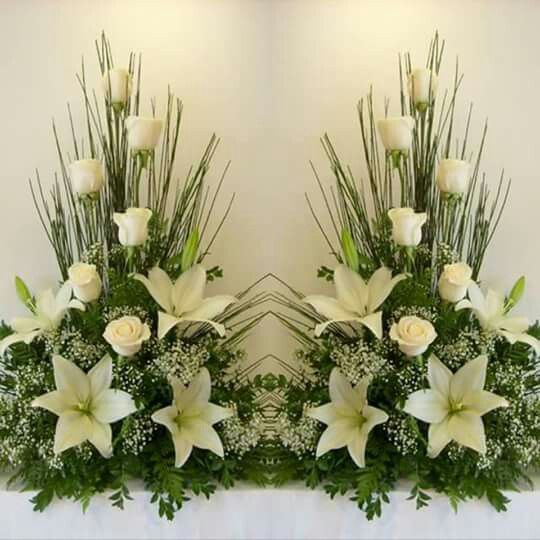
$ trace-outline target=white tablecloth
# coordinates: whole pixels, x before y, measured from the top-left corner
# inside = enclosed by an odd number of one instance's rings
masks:
[[[455,515],[444,497],[435,495],[428,508],[416,512],[413,501],[406,501],[407,491],[398,489],[392,496],[392,504],[385,507],[383,518],[369,522],[345,496],[332,501],[323,492],[306,490],[300,487],[260,490],[243,487],[216,493],[210,501],[196,499],[188,503],[172,523],[159,518],[155,506],[149,504],[149,495],[141,490],[133,490],[134,498],[123,511],[113,508],[105,496],[96,498],[84,517],[79,506],[68,502],[56,502],[43,514],[34,513],[28,501],[31,494],[7,491],[0,486],[0,539],[20,539],[41,538],[54,539],[142,539],[165,538],[200,539],[369,539],[404,538],[433,539],[540,539],[540,490],[510,494],[513,499],[509,512],[498,514],[485,502],[472,502],[460,507],[459,513]]]

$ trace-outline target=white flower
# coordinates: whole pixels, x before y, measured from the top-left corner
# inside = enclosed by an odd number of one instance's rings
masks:
[[[394,323],[391,328],[389,335],[391,339],[397,342],[400,350],[407,356],[412,357],[418,356],[424,353],[432,342],[436,339],[437,335],[434,327],[430,322],[415,316],[405,316],[400,319],[398,323]]]
[[[189,457],[194,447],[210,450],[222,458],[225,454],[218,434],[212,426],[216,423],[233,416],[232,410],[210,403],[211,385],[210,373],[203,367],[187,388],[177,379],[172,378],[170,382],[173,390],[173,405],[157,410],[152,416],[153,421],[166,427],[171,432],[175,450],[175,467],[182,467]]]
[[[456,159],[444,159],[440,161],[437,176],[437,181],[440,191],[444,193],[451,194],[462,195],[467,191],[469,182],[469,174],[470,166],[468,162]]]
[[[81,301],[87,303],[92,302],[98,299],[101,293],[102,287],[102,283],[95,265],[80,262],[72,265],[68,270],[69,281],[73,288],[74,295]]]
[[[134,278],[144,284],[150,294],[163,310],[159,312],[158,329],[158,338],[162,339],[171,329],[183,322],[200,322],[210,324],[221,336],[225,336],[225,328],[223,324],[216,323],[212,319],[221,314],[231,304],[238,300],[232,295],[220,295],[207,298],[203,297],[206,284],[206,271],[201,265],[195,265],[185,272],[173,283],[165,271],[157,267],[149,271],[148,278],[137,273]]]
[[[127,101],[131,93],[132,79],[128,70],[119,68],[113,68],[103,75],[103,84],[106,95],[111,103],[124,105]]]
[[[152,211],[146,208],[128,208],[125,213],[114,213],[113,219],[119,228],[119,240],[122,245],[128,247],[132,247],[139,246],[145,243],[148,237],[148,224],[152,216]]]
[[[403,117],[391,117],[378,121],[378,128],[383,144],[387,150],[391,151],[393,150],[408,151],[412,144],[412,134],[414,127],[414,119],[408,115]]]
[[[69,164],[69,169],[72,186],[75,192],[81,196],[93,194],[100,191],[104,183],[103,170],[101,162],[95,159],[84,159],[82,160],[74,161]]]
[[[490,289],[485,297],[477,283],[471,282],[468,288],[468,293],[469,299],[463,300],[456,305],[455,310],[467,309],[471,309],[478,320],[480,325],[485,331],[497,333],[505,337],[509,343],[522,342],[527,344],[533,348],[537,354],[540,354],[540,342],[535,338],[527,333],[530,326],[529,321],[526,317],[521,316],[513,317],[507,315],[504,296],[500,293]]]
[[[72,300],[72,285],[68,282],[64,283],[55,296],[52,289],[48,289],[38,294],[32,316],[26,317],[17,317],[11,320],[10,325],[15,333],[3,339],[0,343],[0,354],[3,354],[8,347],[14,343],[23,342],[27,344],[31,343],[36,337],[53,330],[59,327],[68,310],[71,309],[85,310],[84,304],[77,300]]]
[[[509,406],[504,398],[484,390],[488,360],[486,356],[480,356],[468,362],[454,374],[432,354],[428,361],[428,381],[431,389],[417,391],[410,395],[404,407],[404,411],[429,424],[428,456],[435,459],[450,441],[455,441],[459,444],[473,449],[482,454],[486,452],[485,434],[482,416],[495,408]]]
[[[144,341],[148,340],[151,336],[151,331],[147,324],[142,323],[138,317],[130,316],[125,316],[110,322],[107,326],[103,335],[104,339],[110,344],[115,352],[120,355],[126,357],[130,357],[139,352]]]
[[[428,69],[424,69],[416,68],[410,73],[408,83],[409,93],[415,105],[428,105],[433,99],[436,93],[438,84],[438,79],[435,73]]]
[[[359,274],[344,265],[339,265],[334,272],[334,281],[337,298],[333,298],[320,295],[307,296],[303,301],[309,304],[320,314],[331,320],[317,325],[315,329],[315,335],[319,336],[330,324],[338,322],[357,322],[367,327],[380,340],[382,336],[382,312],[377,310],[387,298],[398,283],[407,277],[403,273],[392,278],[391,270],[385,267],[381,267],[374,273],[366,284]]]
[[[468,264],[461,262],[450,264],[444,266],[444,269],[439,279],[438,287],[439,293],[442,299],[454,303],[460,301],[466,296],[468,287],[472,281],[472,269]]]
[[[403,207],[405,208],[393,208],[388,211],[388,215],[392,223],[392,238],[397,245],[408,247],[414,247],[420,244],[422,237],[422,227],[427,221],[427,213],[417,213],[411,208]]]
[[[367,405],[367,391],[369,383],[369,378],[364,378],[354,389],[342,373],[335,367],[331,373],[329,383],[329,390],[331,402],[322,406],[308,410],[307,415],[329,425],[323,433],[317,447],[316,456],[319,457],[331,450],[346,446],[351,457],[358,467],[365,468],[365,451],[370,431],[377,425],[388,421],[388,415],[380,409]]]
[[[151,117],[129,116],[126,120],[126,125],[129,148],[134,151],[150,151],[155,149],[160,137],[162,126],[162,121]]]
[[[122,419],[136,411],[135,405],[130,395],[123,391],[110,389],[112,378],[112,359],[106,356],[86,374],[76,365],[56,354],[53,361],[56,390],[38,397],[32,402],[32,406],[46,409],[59,417],[57,422],[54,446],[54,453],[57,454],[88,441],[96,448],[103,457],[108,458],[112,456],[112,436],[110,424]]]

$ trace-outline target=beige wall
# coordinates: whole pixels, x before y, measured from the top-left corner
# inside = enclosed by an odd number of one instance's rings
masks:
[[[521,310],[532,317],[540,313],[539,226],[540,180],[537,173],[540,151],[539,48],[540,2],[513,0],[470,1],[450,0],[425,1],[265,0],[114,1],[108,0],[3,0],[0,4],[0,110],[1,186],[0,239],[3,254],[0,269],[0,315],[8,317],[20,311],[12,287],[12,275],[21,274],[36,288],[53,282],[56,277],[54,260],[33,210],[26,181],[36,167],[49,180],[56,166],[50,128],[50,117],[55,117],[66,133],[65,103],[80,104],[75,75],[82,53],[95,76],[93,41],[104,28],[112,41],[118,62],[132,49],[143,52],[145,97],[163,97],[168,82],[186,104],[180,170],[196,159],[212,130],[224,138],[216,160],[215,178],[228,159],[233,161],[225,189],[237,192],[237,203],[210,261],[222,263],[227,277],[212,288],[235,292],[267,271],[273,271],[308,293],[328,288],[314,276],[318,264],[332,262],[306,208],[303,192],[317,193],[307,160],[313,160],[326,180],[331,179],[317,138],[327,130],[333,137],[343,157],[359,172],[362,166],[355,110],[356,101],[373,84],[377,93],[397,99],[396,53],[407,49],[423,62],[428,41],[437,27],[447,41],[446,72],[442,84],[449,81],[457,53],[466,76],[462,93],[462,106],[473,100],[477,122],[472,136],[478,136],[482,118],[489,116],[490,130],[484,168],[493,181],[503,166],[514,179],[511,203],[489,257],[483,277],[497,285],[508,286],[521,273],[529,277],[528,294]],[[268,322],[249,343],[254,358],[273,351],[283,357],[292,344],[275,324]]]

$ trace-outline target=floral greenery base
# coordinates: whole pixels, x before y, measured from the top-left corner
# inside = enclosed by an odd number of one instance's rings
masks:
[[[427,456],[427,426],[401,410],[408,396],[426,385],[426,364],[423,356],[411,359],[404,356],[388,336],[379,341],[367,331],[360,337],[331,336],[317,341],[312,347],[298,350],[295,363],[296,373],[292,379],[276,378],[274,392],[281,396],[282,402],[276,423],[280,441],[284,449],[280,455],[279,473],[273,479],[279,484],[302,479],[310,489],[322,486],[331,497],[348,494],[369,519],[381,515],[383,503],[389,503],[389,493],[400,479],[413,481],[410,496],[418,509],[429,504],[431,489],[447,495],[453,508],[457,510],[458,502],[485,497],[497,511],[506,510],[509,500],[502,491],[512,491],[531,484],[529,473],[540,468],[540,406],[540,360],[529,347],[521,343],[511,345],[502,337],[484,332],[468,313],[455,311],[431,293],[427,275],[423,282],[407,280],[397,285],[384,307],[384,319],[389,326],[404,315],[420,315],[433,323],[440,337],[432,350],[453,372],[481,353],[489,356],[486,389],[503,396],[511,403],[509,408],[492,410],[484,419],[488,451],[483,455],[452,442],[436,460]],[[364,377],[371,377],[368,399],[369,404],[387,411],[390,420],[371,433],[366,451],[366,467],[358,469],[344,448],[330,452],[316,459],[315,450],[324,426],[306,414],[309,408],[329,402],[328,386],[330,373],[337,367],[354,386]],[[531,335],[540,338],[540,328],[536,326],[528,330]]]
[[[113,426],[113,457],[105,460],[88,442],[55,456],[53,452],[56,417],[48,411],[29,406],[34,398],[54,389],[54,377],[51,354],[63,355],[85,371],[93,367],[107,351],[107,344],[100,338],[109,321],[125,315],[134,315],[154,326],[157,315],[151,299],[142,284],[131,279],[111,283],[112,294],[83,312],[73,312],[57,330],[36,339],[29,345],[21,343],[12,346],[0,362],[0,386],[4,393],[0,398],[0,470],[12,471],[10,483],[24,490],[38,490],[32,501],[36,510],[42,511],[57,497],[80,501],[85,509],[94,495],[110,489],[112,505],[122,508],[130,497],[128,480],[141,479],[159,508],[159,515],[171,519],[191,494],[210,496],[218,486],[229,488],[240,479],[263,484],[258,445],[263,434],[263,423],[257,403],[260,392],[256,384],[248,383],[242,364],[245,354],[224,344],[210,334],[199,340],[172,333],[161,341],[151,337],[136,356],[129,358],[115,357],[112,386],[130,393],[138,408],[137,412]],[[174,448],[170,437],[163,427],[151,421],[151,414],[172,401],[168,377],[176,376],[187,385],[204,365],[209,371],[213,382],[211,401],[233,409],[235,415],[216,426],[225,450],[224,460],[206,450],[196,449],[182,469],[174,467]],[[11,331],[3,326],[0,337],[6,337]]]

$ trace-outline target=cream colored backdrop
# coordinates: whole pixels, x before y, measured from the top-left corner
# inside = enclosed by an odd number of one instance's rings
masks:
[[[511,201],[484,270],[485,279],[506,287],[521,273],[528,275],[528,292],[521,310],[532,317],[540,315],[539,230],[540,86],[539,37],[540,2],[533,0],[434,0],[430,1],[258,0],[115,1],[111,0],[4,0],[0,1],[0,183],[1,187],[0,238],[2,253],[0,269],[0,316],[8,317],[21,312],[12,287],[12,275],[21,274],[35,289],[55,282],[55,262],[32,206],[26,181],[37,167],[48,184],[57,166],[50,125],[53,116],[67,137],[66,101],[76,109],[81,102],[74,74],[84,53],[90,77],[97,75],[93,41],[104,28],[112,42],[118,65],[132,48],[144,54],[144,98],[156,97],[163,103],[168,82],[185,103],[180,173],[196,160],[213,130],[224,139],[215,160],[214,179],[230,158],[232,164],[224,192],[237,192],[236,204],[209,262],[222,264],[226,277],[211,287],[216,291],[237,291],[270,270],[306,292],[328,289],[314,274],[318,265],[333,263],[305,205],[304,192],[310,192],[323,212],[308,161],[312,159],[326,180],[331,179],[317,138],[326,130],[332,135],[341,155],[360,173],[362,164],[355,105],[372,83],[377,94],[393,98],[392,112],[397,112],[397,52],[407,50],[423,63],[430,37],[437,28],[447,42],[445,83],[450,80],[456,54],[465,73],[461,106],[474,102],[476,121],[472,136],[478,138],[483,117],[490,116],[490,127],[483,168],[494,183],[502,166],[514,180]],[[270,352],[285,357],[293,343],[277,325],[268,320],[248,343],[253,360]]]

